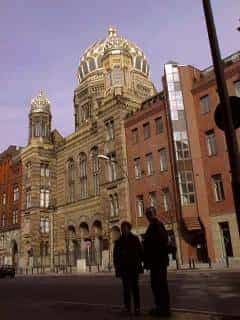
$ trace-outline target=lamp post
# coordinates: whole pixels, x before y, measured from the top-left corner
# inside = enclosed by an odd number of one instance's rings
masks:
[[[111,159],[110,157],[103,154],[99,154],[98,156],[97,154],[97,158],[101,159],[107,162],[108,162],[112,163],[111,162],[115,164],[119,167],[123,174],[124,178],[128,179],[127,180],[127,191],[128,199],[127,203],[129,211],[130,214],[130,206],[129,191],[129,187],[130,183],[128,174],[127,172],[120,163],[116,160]],[[137,216],[136,218],[136,231],[137,229]]]
[[[214,21],[210,0],[202,0],[205,17],[212,56],[220,101],[220,105],[224,120],[224,128],[227,145],[228,152],[231,171],[232,185],[233,195],[235,206],[238,229],[240,234],[240,195],[239,191],[240,187],[240,165],[238,145],[236,134],[234,127],[233,122],[232,112],[227,89],[223,66]]]
[[[69,260],[68,245],[67,232],[65,226],[66,225],[63,225],[61,226],[64,232],[65,245],[65,249],[66,265],[66,270],[69,264]]]
[[[177,251],[176,237],[175,238],[174,225],[173,216],[171,212],[173,209],[172,203],[172,199],[170,191],[168,193],[167,203],[166,206],[167,206],[166,211],[168,215],[168,216],[170,219],[171,226],[173,234],[173,239],[175,247],[176,245],[176,249]],[[178,253],[176,252],[175,256],[176,260],[176,269],[179,270],[180,266],[179,267]]]

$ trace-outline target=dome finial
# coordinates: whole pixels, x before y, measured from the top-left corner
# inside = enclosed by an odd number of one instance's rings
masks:
[[[109,26],[108,30],[108,34],[111,38],[112,37],[117,35],[117,29],[115,27],[111,26]]]

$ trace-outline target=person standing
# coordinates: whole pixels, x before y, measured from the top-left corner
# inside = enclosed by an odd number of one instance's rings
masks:
[[[158,220],[155,207],[151,207],[146,209],[146,217],[149,222],[149,226],[144,236],[143,244],[144,252],[144,265],[146,269],[150,270],[151,287],[155,301],[156,308],[151,310],[150,313],[152,315],[162,317],[168,317],[171,315],[170,308],[170,303],[168,286],[167,275],[167,268],[169,264],[168,251],[168,235],[163,223]]]
[[[139,273],[143,273],[142,261],[143,257],[143,253],[142,246],[138,237],[131,232],[131,224],[125,220],[121,225],[121,236],[119,240],[115,241],[113,256],[116,277],[120,277],[122,280],[123,289],[124,311],[130,314],[131,310],[131,296],[133,296],[134,308],[135,315],[140,315],[140,304],[139,281]]]

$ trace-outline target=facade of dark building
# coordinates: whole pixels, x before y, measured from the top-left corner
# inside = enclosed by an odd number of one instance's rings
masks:
[[[22,183],[22,169],[20,157],[20,150],[15,146],[10,146],[9,148],[0,154],[0,264],[11,264],[18,265],[18,256],[20,245],[20,236],[21,214],[21,205]]]

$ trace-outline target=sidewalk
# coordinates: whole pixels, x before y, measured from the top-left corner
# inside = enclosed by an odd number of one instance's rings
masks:
[[[57,314],[61,309],[61,314],[60,319],[65,319],[69,317],[76,317],[86,320],[100,319],[103,320],[118,320],[122,319],[131,320],[129,319],[150,320],[159,319],[161,318],[153,317],[148,315],[147,311],[143,311],[140,316],[129,315],[122,313],[120,308],[118,306],[114,307],[107,306],[82,304],[75,303],[73,304],[63,303],[55,306],[58,310]],[[193,312],[186,310],[173,309],[171,318],[162,318],[160,319],[181,320],[239,320],[239,317],[233,316],[223,315],[219,315],[214,313],[200,312]]]

